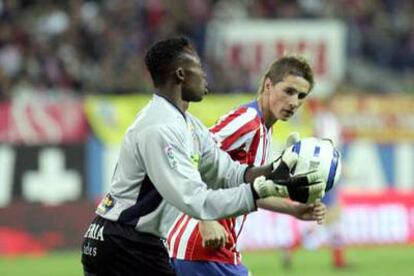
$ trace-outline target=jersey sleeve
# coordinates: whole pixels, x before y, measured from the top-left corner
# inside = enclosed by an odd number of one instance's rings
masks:
[[[214,189],[221,188],[237,187],[244,182],[244,173],[248,166],[240,163],[231,159],[230,155],[226,152],[220,149],[216,142],[214,141],[210,132],[206,127],[204,132],[203,132],[201,144],[202,144],[202,156],[200,164],[200,169],[203,179],[213,185],[208,185]]]
[[[215,125],[210,128],[212,134],[214,139],[218,144],[222,150],[229,152],[241,148],[248,148],[253,138],[257,131],[257,126],[261,123],[257,120],[260,120],[255,110],[247,108],[241,108],[221,118],[219,122]]]
[[[163,198],[181,211],[197,219],[210,220],[235,216],[250,212],[256,209],[250,185],[244,184],[234,188],[214,190],[208,189],[206,183],[204,183],[199,172],[190,157],[189,145],[186,145],[185,140],[180,132],[170,127],[165,126],[163,127],[153,127],[145,131],[144,137],[141,136],[138,144],[138,148],[141,161],[144,165],[149,178]]]

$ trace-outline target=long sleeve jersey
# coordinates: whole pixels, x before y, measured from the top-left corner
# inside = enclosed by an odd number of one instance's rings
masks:
[[[134,226],[137,231],[150,233],[165,239],[167,231],[180,212],[186,213],[195,218],[208,220],[235,216],[253,211],[256,207],[251,189],[251,185],[243,184],[245,171],[247,166],[234,161],[216,145],[207,128],[197,119],[187,112],[183,113],[167,100],[155,94],[152,100],[137,116],[134,122],[127,130],[123,140],[117,164],[113,175],[109,192],[97,207],[96,213],[100,216],[110,220]]]

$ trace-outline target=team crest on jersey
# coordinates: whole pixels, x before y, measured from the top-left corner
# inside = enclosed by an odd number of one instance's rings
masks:
[[[107,212],[115,205],[115,201],[112,196],[108,193],[101,201],[97,208],[98,210],[101,214],[105,214]]]
[[[169,164],[171,168],[176,168],[177,164],[177,161],[174,154],[173,147],[170,145],[168,145],[165,149],[166,156]]]

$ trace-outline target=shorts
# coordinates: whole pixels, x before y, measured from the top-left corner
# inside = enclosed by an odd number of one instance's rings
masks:
[[[85,234],[82,246],[82,263],[85,276],[106,276],[153,275],[176,275],[171,265],[167,251],[161,239],[154,235],[147,233],[137,232],[134,227],[111,221],[105,219],[97,216],[92,222]]]
[[[172,264],[178,276],[212,276],[210,275],[219,276],[248,276],[248,270],[243,264],[237,265],[216,262],[200,261],[192,261],[172,259]]]

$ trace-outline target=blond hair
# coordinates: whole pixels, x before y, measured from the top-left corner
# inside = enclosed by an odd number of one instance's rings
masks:
[[[283,80],[286,76],[291,75],[302,77],[309,82],[310,86],[309,92],[313,88],[314,84],[314,80],[312,68],[309,64],[303,57],[294,55],[288,55],[290,56],[285,56],[273,62],[268,68],[265,74],[262,76],[260,85],[258,89],[258,95],[263,94],[265,81],[268,77],[270,79],[273,85]]]

